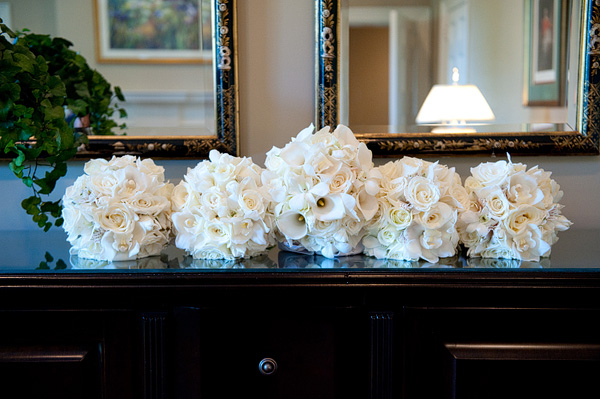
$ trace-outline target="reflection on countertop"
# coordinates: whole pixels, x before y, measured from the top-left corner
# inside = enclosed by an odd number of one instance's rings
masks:
[[[3,244],[3,254],[0,258],[0,274],[23,273],[47,273],[92,272],[154,271],[163,273],[184,272],[210,272],[244,270],[249,272],[272,271],[287,272],[351,270],[356,271],[371,271],[384,270],[388,271],[417,270],[425,271],[432,270],[448,271],[457,270],[492,270],[505,269],[534,271],[539,270],[600,271],[600,230],[579,230],[573,229],[561,233],[559,241],[553,246],[550,258],[543,258],[538,262],[529,262],[512,259],[493,259],[469,258],[463,255],[442,259],[434,264],[424,261],[408,261],[381,259],[360,255],[341,257],[330,259],[317,255],[307,255],[283,251],[273,248],[265,255],[243,260],[194,260],[183,251],[172,246],[167,247],[160,256],[130,261],[110,262],[85,259],[70,255],[65,233],[57,230],[46,233],[42,231],[0,231],[0,239]]]

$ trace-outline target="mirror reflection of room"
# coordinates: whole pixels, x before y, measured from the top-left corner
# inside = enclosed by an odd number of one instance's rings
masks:
[[[480,89],[496,119],[475,121],[471,123],[477,131],[574,130],[573,108],[576,84],[566,87],[565,82],[569,76],[576,83],[578,69],[565,60],[568,54],[567,24],[563,24],[569,10],[561,8],[561,0],[531,0],[528,7],[525,0],[389,0],[383,1],[349,0],[342,3],[342,33],[341,98],[341,122],[349,125],[357,132],[389,132],[398,133],[431,131],[437,123],[430,122],[419,124],[415,121],[433,85],[453,85],[453,70],[457,69],[460,73],[459,85],[473,85]],[[545,75],[532,73],[530,79],[526,70],[529,66],[531,70],[546,72],[546,82],[534,80]],[[530,88],[537,84],[533,90],[545,90],[538,99]],[[527,49],[531,46],[546,51],[545,55]],[[555,94],[550,94],[548,83],[554,84]],[[579,0],[567,3],[579,8]],[[551,58],[556,54],[562,56],[561,60]]]
[[[139,23],[136,29],[148,36],[159,27],[165,27],[166,21],[156,21],[160,17],[164,19],[172,13],[176,21],[195,23],[198,27],[202,46],[211,46],[210,25],[212,9],[210,0],[185,0],[144,2],[129,0],[114,2],[103,0],[3,0],[10,12],[10,27],[17,32],[26,29],[38,34],[48,34],[54,37],[62,37],[73,43],[72,49],[84,56],[90,67],[97,70],[113,85],[122,89],[126,102],[122,104],[128,114],[127,119],[118,120],[127,124],[126,135],[161,136],[215,136],[215,115],[213,69],[211,59],[192,60],[180,58],[149,61],[134,48],[124,50],[127,55],[121,59],[102,59],[98,51],[102,35],[102,29],[98,15],[104,15],[107,21],[118,21],[113,12],[134,11]],[[128,31],[127,38],[135,37],[133,31]],[[120,9],[115,11],[111,7],[116,6]],[[132,19],[131,13],[125,16]],[[113,36],[111,41],[116,43]]]

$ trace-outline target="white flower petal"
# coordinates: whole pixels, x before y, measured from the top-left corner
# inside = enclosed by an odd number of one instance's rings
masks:
[[[307,226],[303,215],[294,211],[290,211],[285,213],[278,218],[276,222],[278,227],[281,232],[286,238],[294,240],[298,240],[306,236],[307,232]]]
[[[344,202],[341,195],[334,195],[318,198],[313,206],[313,212],[317,220],[328,221],[340,219],[344,217],[345,213],[345,209]]]
[[[365,220],[369,222],[377,212],[379,208],[379,204],[376,197],[374,195],[370,195],[366,190],[360,193],[358,197],[358,207],[362,213]]]

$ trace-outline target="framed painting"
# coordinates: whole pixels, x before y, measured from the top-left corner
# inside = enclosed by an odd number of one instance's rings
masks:
[[[525,106],[559,106],[564,105],[565,99],[564,91],[565,71],[564,53],[566,49],[566,11],[564,7],[565,0],[525,0],[525,49],[524,102]]]
[[[98,63],[209,63],[212,59],[212,37],[211,32],[212,0],[94,0],[95,10],[96,50]]]

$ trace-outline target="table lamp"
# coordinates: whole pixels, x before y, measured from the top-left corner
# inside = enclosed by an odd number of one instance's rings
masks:
[[[479,89],[474,85],[458,85],[459,76],[458,69],[453,67],[452,85],[434,85],[425,100],[416,118],[417,124],[440,124],[431,131],[434,133],[467,133],[477,131],[473,128],[468,126],[468,122],[475,122],[490,121],[495,119],[493,112]]]

